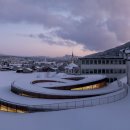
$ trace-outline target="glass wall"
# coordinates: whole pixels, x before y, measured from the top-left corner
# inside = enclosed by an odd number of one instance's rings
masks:
[[[0,111],[11,112],[24,113],[28,112],[24,109],[26,108],[23,108],[21,105],[21,107],[16,105],[8,104],[10,103],[0,102]]]
[[[101,88],[105,86],[106,86],[107,82],[106,84],[106,81],[103,81],[103,82],[92,85],[80,87],[71,89],[72,90],[91,90]]]

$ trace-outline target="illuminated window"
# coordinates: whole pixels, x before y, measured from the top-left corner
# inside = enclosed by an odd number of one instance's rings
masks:
[[[8,107],[4,105],[1,105],[1,111],[7,111]]]

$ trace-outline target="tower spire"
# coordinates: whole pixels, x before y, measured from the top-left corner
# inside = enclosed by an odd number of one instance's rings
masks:
[[[74,55],[72,50],[72,55],[71,60],[72,64],[74,61]]]

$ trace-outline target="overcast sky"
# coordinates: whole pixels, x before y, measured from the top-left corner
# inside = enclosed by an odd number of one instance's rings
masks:
[[[75,55],[85,55],[104,50],[120,45],[130,40],[130,0],[0,0],[0,54],[25,55],[29,56],[36,55],[56,56],[60,56],[66,54],[71,54],[72,50],[74,51]]]

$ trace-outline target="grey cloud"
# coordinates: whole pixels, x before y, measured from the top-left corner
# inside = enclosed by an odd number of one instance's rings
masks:
[[[74,41],[68,39],[64,39],[61,37],[60,37],[54,33],[54,34],[51,32],[47,33],[43,33],[37,34],[20,34],[19,36],[32,38],[37,39],[38,39],[38,38],[42,40],[42,42],[47,43],[51,45],[53,44],[57,45],[61,45],[62,43],[62,46],[76,46],[78,43]]]
[[[123,42],[127,42],[130,38],[129,33],[130,35],[130,20],[129,16],[130,8],[130,0],[91,0],[80,0],[82,1],[76,0],[10,0],[0,0],[0,22],[8,22],[10,23],[25,22],[33,24],[42,24],[44,27],[52,29],[53,28],[61,28],[58,30],[56,30],[48,36],[44,34],[45,33],[37,35],[37,39],[38,38],[42,39],[42,41],[46,41],[50,44],[66,45],[70,46],[71,45],[81,44],[87,49],[99,51],[110,48],[119,44]]]
[[[29,38],[27,37],[32,38],[37,38],[36,35],[32,34],[15,34],[21,37],[24,37]]]

